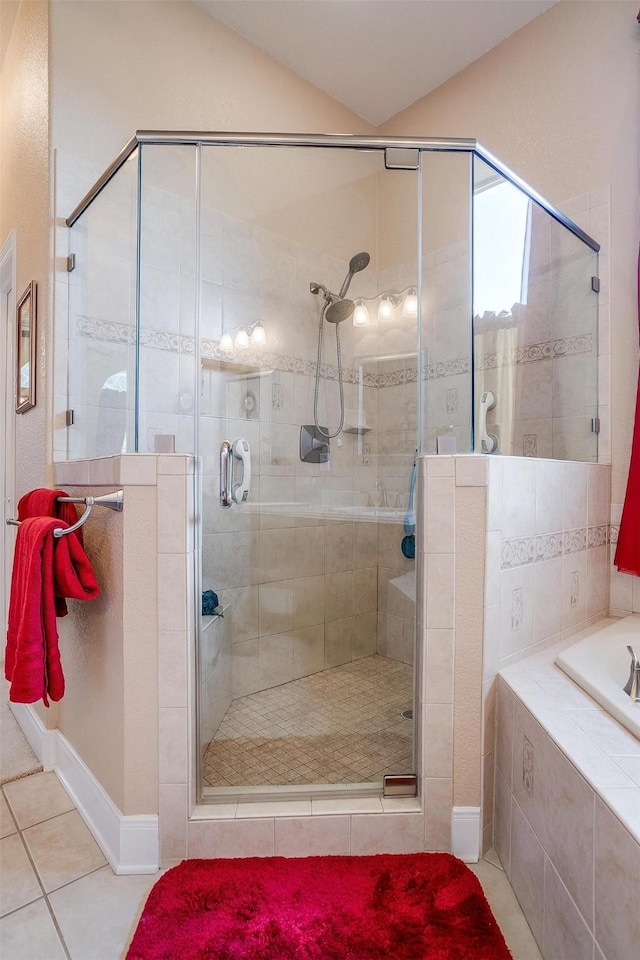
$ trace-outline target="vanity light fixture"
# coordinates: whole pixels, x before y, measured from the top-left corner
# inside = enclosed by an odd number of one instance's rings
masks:
[[[380,301],[378,307],[378,321],[392,321],[394,318],[394,312],[392,300],[388,295],[384,295]]]
[[[229,333],[224,333],[221,338],[219,346],[221,351],[226,354],[232,354],[234,347],[234,343],[232,338]]]
[[[375,317],[382,322],[392,322],[395,318],[395,310],[402,302],[402,316],[407,319],[416,319],[418,314],[418,299],[415,287],[409,287],[399,293],[389,291],[383,292],[376,297],[366,298],[360,298],[355,301],[355,307],[352,320],[354,327],[368,326],[371,322],[370,308],[366,304],[377,304]]]
[[[248,326],[242,325],[236,329],[234,333],[225,332],[220,339],[219,346],[221,352],[229,356],[233,355],[236,351],[246,349],[251,345],[260,347],[265,345],[266,341],[266,332],[262,321],[258,319],[255,323]]]
[[[255,345],[264,345],[266,342],[266,333],[262,321],[257,321],[252,330],[250,336],[251,342]]]
[[[237,349],[243,349],[249,346],[249,336],[245,327],[241,326],[236,333],[234,342]]]
[[[366,305],[362,299],[360,299],[355,302],[355,307],[353,317],[353,326],[365,326],[370,324],[370,317],[368,309]]]
[[[404,300],[402,312],[403,317],[408,318],[416,318],[418,313],[418,303],[417,294],[415,288],[410,288]]]

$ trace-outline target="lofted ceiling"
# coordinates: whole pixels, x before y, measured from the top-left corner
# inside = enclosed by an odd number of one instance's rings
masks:
[[[200,7],[374,125],[379,125],[434,89],[553,5],[556,0],[194,0]]]

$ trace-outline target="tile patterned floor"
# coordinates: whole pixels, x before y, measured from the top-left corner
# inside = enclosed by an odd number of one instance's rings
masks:
[[[159,876],[116,876],[54,773],[38,773],[4,784],[0,793],[0,955],[3,960],[119,960],[125,953],[148,893]]]
[[[225,715],[214,738],[205,749],[203,768],[205,782],[215,787],[302,784],[380,782],[384,774],[411,772],[413,722],[402,718],[401,711],[412,706],[413,669],[408,664],[374,655],[235,700]]]
[[[0,954],[3,960],[123,960],[149,890],[160,876],[117,876],[112,873],[54,773],[39,773],[5,785],[0,792],[0,854],[2,861],[0,876]],[[486,860],[470,867],[478,877],[515,960],[542,960],[507,878],[496,859],[493,863]],[[55,852],[58,887],[45,892],[48,859]],[[32,842],[34,827],[40,827],[39,836],[46,830],[48,841],[42,845]]]

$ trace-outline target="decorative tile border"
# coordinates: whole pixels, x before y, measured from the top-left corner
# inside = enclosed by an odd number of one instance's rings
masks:
[[[564,532],[563,553],[567,555],[585,550],[587,546],[587,528],[582,528]]]
[[[614,542],[610,534],[610,524],[602,525],[536,536],[503,540],[501,546],[501,569],[507,569],[531,563],[553,559]]]
[[[80,335],[95,339],[124,343],[134,343],[133,326],[130,324],[113,322],[85,317],[78,317],[77,322],[77,328]]]
[[[417,368],[411,368],[409,369],[403,369],[382,374],[365,374],[365,384],[367,377],[371,377],[375,382],[372,384],[378,387],[385,387],[401,385],[417,382]]]
[[[592,351],[592,336],[587,334],[570,338],[542,342],[514,349],[512,362],[517,365]],[[246,348],[238,351],[237,357],[252,366],[269,368],[309,376],[315,376],[317,363],[313,361]],[[135,328],[130,324],[107,321],[80,316],[76,322],[80,336],[132,345],[135,341]],[[415,383],[418,378],[417,367],[411,367],[381,374],[369,373],[359,368],[344,368],[343,382],[381,388]],[[142,346],[178,353],[194,353],[194,337],[144,327],[140,332],[140,342]],[[423,368],[423,380],[427,381],[453,376],[469,374],[471,365],[469,357],[430,363]],[[221,361],[229,358],[219,347],[219,340],[201,339],[201,355],[209,359]],[[475,369],[482,370],[495,369],[498,365],[498,353],[478,355]],[[323,379],[338,380],[337,365],[321,364],[320,375]]]
[[[448,361],[442,361],[426,365],[424,372],[423,379],[428,380],[441,378],[442,377],[460,375],[469,373],[471,364],[469,358],[461,358]]]
[[[551,359],[555,359],[566,356],[593,352],[592,334],[584,334],[568,338],[551,340],[515,348],[512,353],[510,362],[517,365]],[[481,370],[494,369],[499,366],[499,355],[496,351],[492,353],[478,354],[476,361],[476,369]]]
[[[609,542],[613,542],[610,527],[612,525],[605,524],[587,528],[587,547],[588,549],[605,545]]]
[[[252,366],[272,369],[315,377],[318,364],[314,361],[247,348],[239,350],[235,357]],[[106,321],[84,317],[79,317],[77,323],[78,332],[81,336],[97,340],[129,344],[135,343],[135,329],[131,324]],[[412,367],[382,374],[368,373],[359,368],[343,368],[343,382],[381,388],[414,383],[418,380],[417,367]],[[140,342],[142,346],[178,353],[194,353],[194,337],[144,327],[140,333]],[[423,380],[429,380],[470,373],[470,362],[467,357],[449,361],[428,364],[423,371]],[[222,361],[230,359],[219,347],[219,341],[211,339],[201,339],[201,355],[208,359]],[[329,380],[338,380],[338,366],[329,364],[320,364],[320,377]]]

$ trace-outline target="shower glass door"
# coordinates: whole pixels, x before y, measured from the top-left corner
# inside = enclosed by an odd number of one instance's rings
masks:
[[[331,148],[207,146],[201,152],[198,267],[201,356],[201,391],[198,439],[201,491],[201,609],[198,650],[199,757],[203,800],[286,790],[305,795],[381,793],[383,775],[414,773],[414,724],[415,570],[413,530],[406,517],[417,439],[418,219],[416,170],[386,171],[384,153]]]

